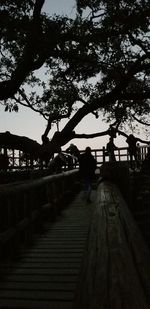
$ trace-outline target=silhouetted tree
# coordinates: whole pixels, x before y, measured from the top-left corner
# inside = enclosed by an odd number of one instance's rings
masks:
[[[55,151],[75,137],[80,138],[99,136],[110,133],[110,128],[104,132],[97,132],[92,135],[76,134],[74,130],[80,121],[91,112],[97,117],[104,115],[107,121],[122,133],[119,128],[122,124],[126,124],[130,119],[145,122],[144,116],[148,116],[150,109],[149,100],[150,96],[149,81],[150,60],[149,32],[150,4],[148,0],[141,1],[135,0],[129,1],[109,0],[105,1],[97,0],[76,0],[77,6],[77,12],[74,20],[64,16],[49,17],[41,11],[45,0],[12,1],[2,1],[0,16],[1,22],[0,26],[1,34],[0,97],[1,103],[5,105],[5,110],[17,110],[20,103],[43,115],[47,121],[47,127],[43,135],[46,137],[51,129],[53,123],[65,118],[69,120],[60,133],[56,132],[49,142],[42,147],[42,151],[49,156]],[[25,85],[31,86],[31,91],[25,91]],[[35,73],[40,69],[40,74]],[[37,92],[37,85],[40,92]]]

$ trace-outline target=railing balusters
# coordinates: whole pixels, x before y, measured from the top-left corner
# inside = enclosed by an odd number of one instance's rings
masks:
[[[9,186],[1,186],[0,193],[0,246],[1,258],[15,254],[15,249],[16,249],[25,244],[31,242],[33,233],[37,228],[41,227],[42,222],[48,214],[51,220],[54,220],[57,214],[61,211],[63,199],[66,200],[66,194],[73,192],[76,188],[75,183],[78,172],[77,170],[67,172],[51,176],[47,176],[39,179],[19,184],[9,184]]]
[[[21,151],[17,150],[12,150],[9,154],[8,153],[10,165],[9,163],[8,169],[9,171],[13,170],[32,170],[36,168],[40,169],[41,168],[39,162],[38,164],[35,160],[29,159],[29,158],[27,154],[24,154],[24,163],[22,166],[22,157],[23,153]],[[106,154],[106,148],[104,147],[100,149],[92,149],[92,153],[96,159],[98,163],[98,167],[99,166],[105,162],[108,161],[108,157]],[[115,153],[117,161],[129,161],[128,147],[121,147],[117,149],[116,148]],[[143,146],[139,146],[138,148],[140,153],[141,160],[142,162],[145,158],[148,152],[148,148],[149,149],[147,145]],[[76,168],[80,167],[79,166],[78,162],[75,167]],[[80,153],[83,153],[84,151],[85,150],[80,150]],[[2,153],[4,153],[4,149],[2,149]],[[5,154],[7,151],[7,149],[5,149]]]

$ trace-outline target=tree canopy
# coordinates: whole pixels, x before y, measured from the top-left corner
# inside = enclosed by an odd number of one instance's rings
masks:
[[[150,88],[149,83],[150,61],[150,23],[150,4],[148,0],[102,0],[76,0],[76,15],[74,19],[64,16],[49,16],[41,12],[45,0],[30,0],[22,1],[7,0],[1,1],[0,24],[1,41],[0,86],[0,99],[6,110],[18,111],[19,104],[24,105],[43,115],[47,121],[47,128],[43,133],[46,137],[51,129],[52,124],[64,118],[69,120],[60,133],[56,132],[49,143],[43,146],[42,150],[50,155],[73,138],[87,138],[111,133],[109,129],[105,132],[96,132],[92,135],[76,134],[75,129],[79,122],[89,113],[93,113],[96,118],[103,115],[108,123],[125,135],[122,131],[125,124],[132,120],[149,125],[147,118],[150,111]]]

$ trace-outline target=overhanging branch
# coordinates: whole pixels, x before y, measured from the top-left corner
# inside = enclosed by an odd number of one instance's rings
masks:
[[[135,137],[139,142],[150,145],[150,141],[143,140],[138,137]],[[124,136],[126,138],[129,136],[125,133],[119,130],[118,131],[117,130],[118,134]]]
[[[82,106],[71,119],[66,125],[62,131],[62,133],[64,136],[68,134],[68,132],[70,132],[74,130],[74,129],[81,120],[87,115],[98,109],[113,103],[120,98],[121,93],[125,90],[133,76],[139,71],[140,65],[147,57],[147,55],[143,55],[143,56],[133,63],[130,67],[128,71],[124,76],[118,85],[109,93],[105,95],[99,99],[96,98],[96,99],[92,101],[92,104],[87,104]]]
[[[143,125],[150,126],[150,123],[147,123],[139,119],[134,115],[131,116],[135,119],[133,120],[135,120],[139,123]]]
[[[12,74],[11,78],[8,80],[4,81],[0,83],[0,100],[4,100],[13,97],[13,96],[18,90],[20,86],[31,71],[34,70],[34,61],[37,50],[37,33],[40,34],[39,32],[39,28],[41,24],[40,21],[40,16],[42,7],[45,1],[46,0],[36,0],[35,3],[33,13],[33,17],[31,23],[31,28],[28,37],[27,43],[24,49],[22,58],[17,67]],[[44,58],[43,63],[45,60]]]
[[[101,136],[110,135],[110,129],[107,130],[102,132],[99,132],[91,134],[78,134],[74,133],[74,136],[73,134],[72,139],[76,138],[77,140],[77,138],[80,139],[87,139],[96,138]],[[129,136],[125,133],[119,130],[116,130],[116,132],[120,135],[121,135],[126,138]],[[150,141],[143,140],[137,137],[136,138],[137,140],[142,143],[146,144],[150,144]]]
[[[84,139],[96,138],[97,137],[104,136],[109,134],[109,130],[106,130],[106,131],[90,134],[77,134],[75,133],[73,138]]]

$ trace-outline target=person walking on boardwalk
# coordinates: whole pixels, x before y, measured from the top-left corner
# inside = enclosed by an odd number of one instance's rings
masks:
[[[84,191],[85,191],[86,199],[87,202],[91,202],[91,196],[92,184],[95,174],[96,164],[97,164],[96,160],[92,154],[91,153],[91,148],[87,146],[84,153],[80,155],[79,160],[79,168],[81,180],[83,181]]]
[[[131,134],[127,137],[126,141],[128,144],[128,153],[129,151],[130,161],[131,169],[134,169],[133,162],[133,158],[134,158],[138,168],[138,164],[137,151],[137,143],[138,139],[136,138]]]
[[[114,138],[110,137],[109,141],[106,146],[107,152],[109,156],[109,161],[111,162],[115,162],[116,160],[114,150],[119,148],[117,147],[116,147],[113,141],[113,139]]]

